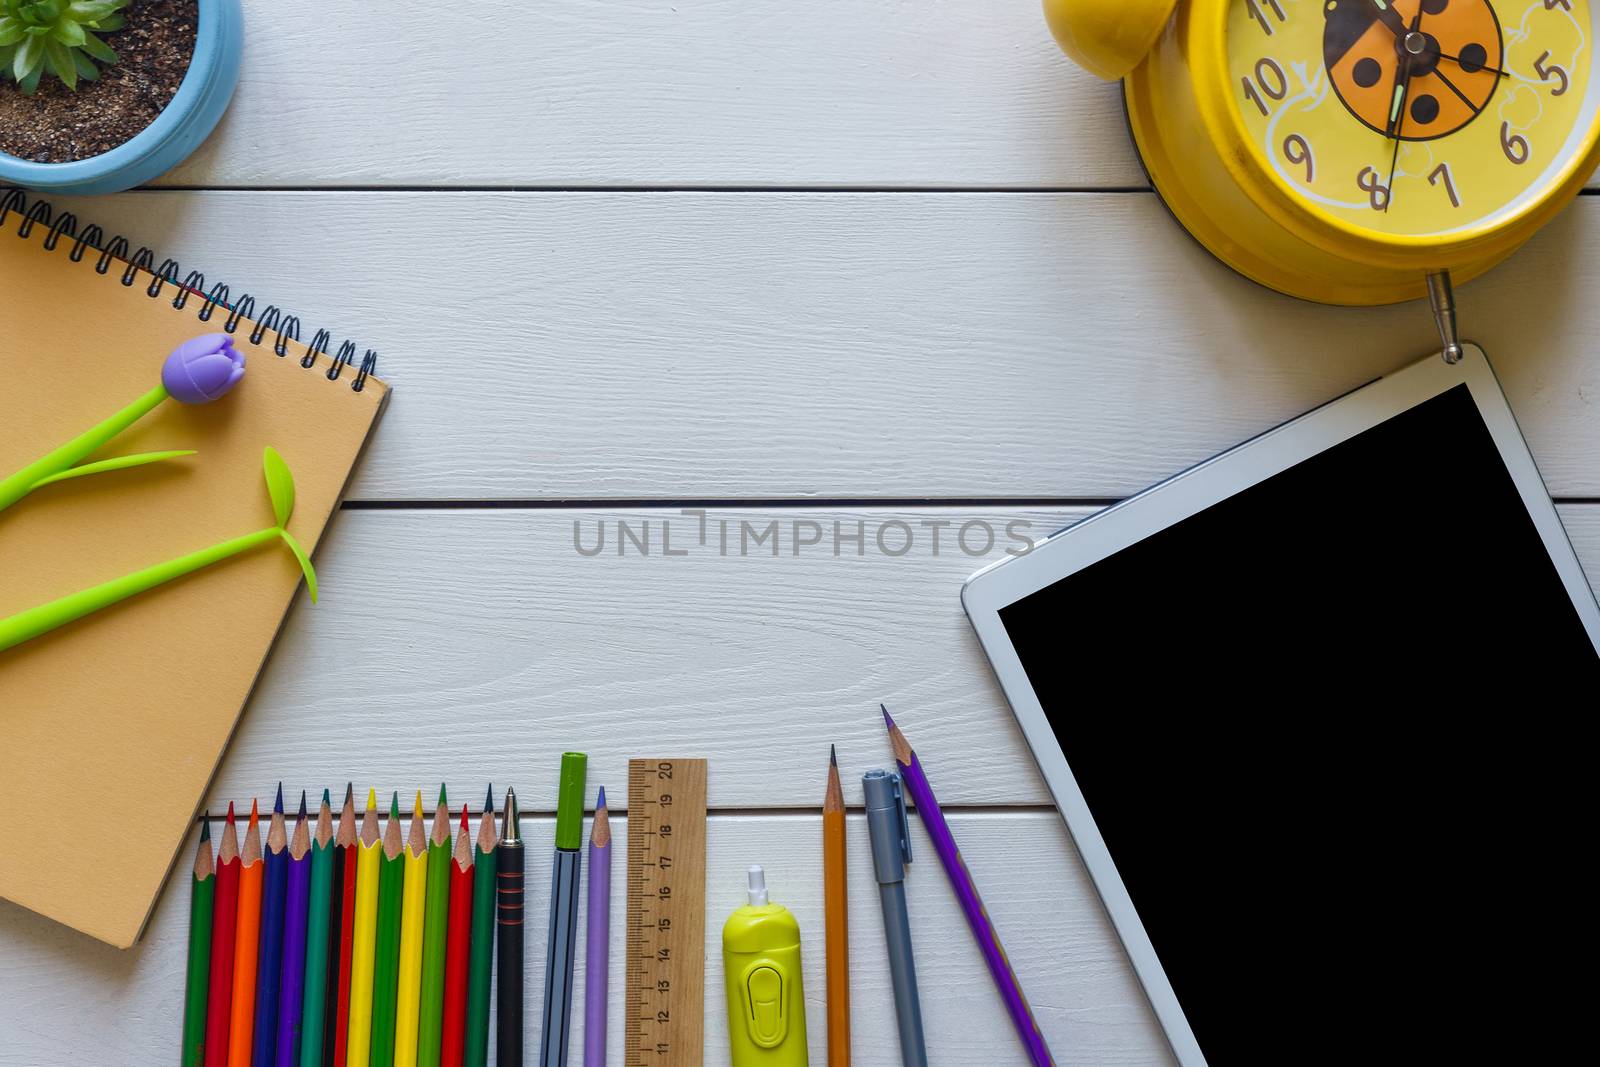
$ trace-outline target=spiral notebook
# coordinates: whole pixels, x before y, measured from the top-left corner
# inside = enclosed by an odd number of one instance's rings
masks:
[[[198,449],[196,456],[48,485],[0,514],[0,617],[274,523],[261,472],[262,447],[276,447],[293,471],[298,494],[289,530],[313,552],[387,400],[388,387],[373,374],[377,356],[348,342],[333,352],[326,330],[302,343],[298,318],[166,261],[156,267],[154,254],[11,191],[2,191],[0,205],[0,464],[7,475],[125,406],[159,383],[162,359],[178,344],[201,333],[228,331],[246,358],[246,374],[232,393],[210,405],[191,407],[169,400],[102,449],[95,458],[178,448]],[[0,653],[0,896],[124,948],[137,941],[302,580],[290,553],[263,548],[200,571]],[[100,841],[112,812],[135,821],[137,847],[106,852]],[[335,576],[320,591],[323,603],[299,611],[322,611],[342,594]],[[43,842],[64,827],[68,848],[49,851]]]

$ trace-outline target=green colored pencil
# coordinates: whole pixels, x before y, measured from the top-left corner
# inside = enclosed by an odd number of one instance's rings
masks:
[[[483,809],[475,855],[475,873],[469,958],[469,974],[464,1067],[487,1067],[492,960],[496,936],[496,852],[497,838],[494,822],[495,803],[491,784]]]
[[[326,999],[327,967],[334,850],[330,794],[325,788],[312,847],[303,1013],[299,1061],[300,1067],[322,1067]]]
[[[373,1002],[369,1067],[393,1067],[395,1040],[401,919],[404,879],[403,847],[397,791],[393,796],[383,843],[383,855],[381,859],[377,908],[377,937],[374,960]]]
[[[449,813],[445,788],[442,784],[428,845],[428,885],[425,903],[423,955],[417,1062],[418,1067],[439,1067],[441,1055],[442,1022],[452,849]]]
[[[183,1067],[200,1067],[204,1060],[211,940],[215,891],[214,860],[210,844],[209,816],[207,812],[202,818],[198,852],[193,873],[181,1060]]]

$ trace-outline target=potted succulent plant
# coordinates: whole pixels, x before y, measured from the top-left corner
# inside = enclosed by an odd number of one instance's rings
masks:
[[[237,80],[243,33],[240,0],[0,0],[0,182],[67,194],[95,194],[124,190],[157,177],[187,157],[211,132],[228,103]]]

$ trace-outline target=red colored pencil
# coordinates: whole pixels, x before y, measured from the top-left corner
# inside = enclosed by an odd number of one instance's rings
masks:
[[[337,844],[342,857],[341,917],[337,990],[335,1039],[332,1045],[332,1067],[344,1067],[347,1061],[351,983],[353,955],[354,915],[357,877],[356,846],[357,834],[352,787],[348,788],[346,800],[341,816]]]
[[[204,1065],[208,1067],[225,1067],[228,1056],[229,1030],[240,864],[237,832],[233,805],[230,803],[219,850],[214,903]]]
[[[440,1067],[462,1067],[465,1047],[465,1032],[474,877],[475,869],[472,843],[469,834],[469,808],[464,806],[454,852],[454,862],[451,866]]]

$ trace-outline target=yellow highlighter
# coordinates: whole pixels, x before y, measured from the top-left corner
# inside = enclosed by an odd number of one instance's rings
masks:
[[[754,865],[748,871],[748,903],[735,911],[723,927],[723,945],[732,1067],[808,1067],[799,925],[789,909],[769,902],[763,867]]]

